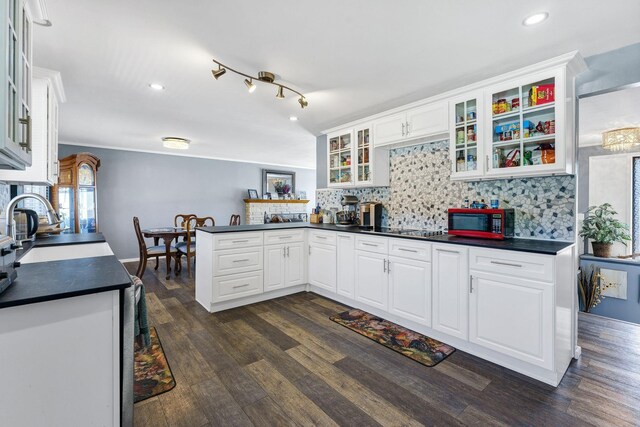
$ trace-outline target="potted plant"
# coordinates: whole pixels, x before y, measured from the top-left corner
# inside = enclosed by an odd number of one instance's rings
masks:
[[[592,240],[593,252],[595,256],[607,258],[610,256],[612,244],[618,242],[626,245],[626,241],[630,240],[628,233],[628,226],[615,218],[616,212],[608,202],[599,206],[591,206],[588,210],[579,236]]]

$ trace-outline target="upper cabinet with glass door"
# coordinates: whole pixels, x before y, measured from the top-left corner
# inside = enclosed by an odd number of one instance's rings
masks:
[[[0,7],[0,20],[5,28],[0,34],[0,44],[4,53],[0,60],[1,71],[4,83],[0,87],[0,168],[23,169],[31,164],[31,85],[32,63],[32,16],[27,4],[26,0],[5,0]]]
[[[497,176],[530,175],[560,173],[567,173],[567,147],[573,147],[573,141],[567,139],[565,134],[566,120],[571,126],[573,118],[567,116],[565,102],[566,97],[564,80],[561,71],[538,74],[490,88],[487,92],[486,106],[491,112],[491,127],[485,131],[485,138],[491,143],[486,145],[491,149],[486,155],[488,166],[487,174]]]
[[[470,93],[454,98],[450,102],[450,117],[453,122],[451,128],[450,144],[452,179],[465,179],[481,177],[484,171],[483,144],[482,132],[484,116],[482,103],[483,97],[482,91]]]
[[[350,130],[339,132],[328,136],[328,167],[329,165],[328,174],[329,186],[348,186],[354,184],[352,158],[353,160],[353,147],[352,140],[353,132]]]

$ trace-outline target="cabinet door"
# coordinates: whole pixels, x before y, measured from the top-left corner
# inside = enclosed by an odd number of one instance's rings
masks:
[[[355,185],[362,185],[371,184],[373,181],[373,164],[372,135],[371,126],[367,125],[355,129],[355,170]]]
[[[337,293],[350,298],[354,298],[355,276],[355,237],[351,234],[337,234]]]
[[[333,187],[353,186],[354,182],[353,170],[354,160],[353,152],[354,154],[353,134],[351,130],[346,130],[328,135],[328,156],[327,160],[328,174],[328,186]]]
[[[272,245],[264,247],[264,290],[265,292],[281,288],[285,286],[284,280],[285,270],[285,260],[286,250],[284,245]]]
[[[483,177],[485,170],[485,161],[483,141],[483,125],[485,117],[483,110],[483,91],[476,91],[451,99],[449,116],[450,122],[450,152],[452,179],[469,179]]]
[[[407,126],[406,133],[409,138],[415,138],[445,133],[447,133],[449,128],[448,117],[448,102],[438,102],[440,103],[430,104],[407,111]]]
[[[355,272],[356,282],[355,290],[356,294],[355,299],[380,309],[388,310],[388,277],[386,265],[387,261],[387,255],[357,250],[356,253]]]
[[[305,283],[304,274],[305,269],[304,254],[304,247],[303,243],[291,243],[286,246],[285,279],[284,287],[300,285]]]
[[[406,130],[405,132],[406,124],[406,113],[401,113],[381,118],[375,121],[374,126],[375,139],[373,144],[377,147],[394,143],[402,140],[405,138]]]
[[[466,340],[468,336],[468,299],[469,285],[468,262],[468,248],[457,245],[434,245],[433,252],[433,328],[453,336]]]
[[[58,149],[58,114],[59,108],[57,99],[53,88],[49,85],[48,95],[49,93],[49,119],[48,124],[49,128],[48,135],[48,156],[47,160],[48,164],[47,171],[47,180],[53,184],[57,183],[59,172]]]
[[[390,257],[389,262],[387,267],[389,272],[389,311],[402,317],[418,322],[427,326],[431,326],[431,263],[413,260],[397,257]]]
[[[309,283],[336,293],[336,248],[332,246],[320,244],[309,245],[308,271]]]
[[[553,285],[523,279],[516,276],[508,276],[472,271],[472,290],[470,294],[470,326],[469,337],[470,341],[490,349],[548,369],[553,369]]]

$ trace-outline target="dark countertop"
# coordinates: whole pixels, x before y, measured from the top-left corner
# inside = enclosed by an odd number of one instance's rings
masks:
[[[624,259],[618,258],[607,258],[597,257],[591,254],[584,254],[580,256],[580,261],[591,261],[607,263],[620,264],[630,266],[636,266],[640,267],[640,263],[638,260],[629,258]]]
[[[520,239],[495,240],[470,238],[446,235],[427,237],[420,237],[408,235],[401,235],[360,229],[359,227],[342,227],[331,224],[289,223],[278,223],[276,224],[266,224],[231,226],[199,227],[198,230],[210,233],[221,233],[289,229],[304,228],[333,231],[388,237],[401,238],[439,243],[455,244],[493,249],[507,250],[551,255],[555,255],[574,244],[573,242],[557,241],[552,240]]]
[[[123,266],[115,256],[96,257],[66,260],[24,264],[17,269],[19,278],[0,294],[0,308],[16,306],[60,299],[126,288],[131,286],[130,276]]]
[[[97,243],[107,242],[102,233],[85,233],[83,234],[61,234],[42,238],[38,238],[32,243],[33,247],[42,247],[74,244]]]

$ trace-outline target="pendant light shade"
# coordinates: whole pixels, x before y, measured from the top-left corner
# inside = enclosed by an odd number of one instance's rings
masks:
[[[631,127],[627,128],[623,128],[615,129],[602,133],[602,144],[603,148],[615,151],[625,150],[640,144],[640,127]]]
[[[300,97],[298,101],[301,106],[302,110],[303,109],[308,106],[308,102],[307,102],[306,98],[302,97]]]
[[[276,97],[278,99],[283,99],[285,98],[284,94],[284,90],[282,86],[279,86],[278,91]]]
[[[212,74],[215,79],[217,80],[223,75],[226,73],[226,69],[221,67],[220,66],[218,70],[212,70]]]

